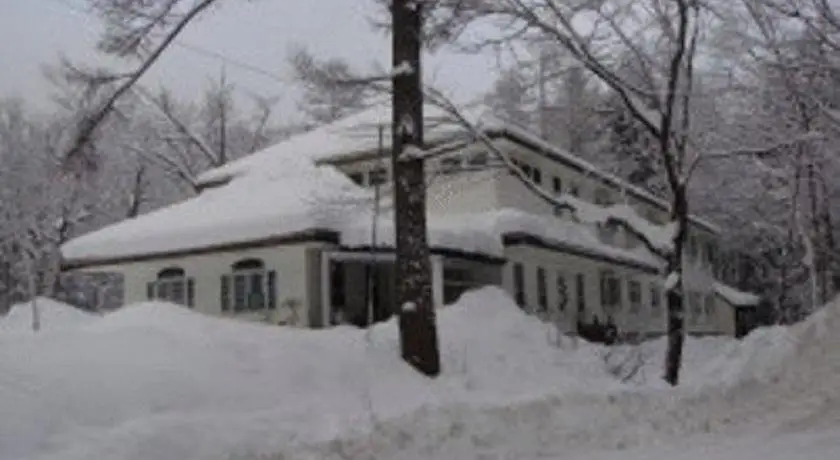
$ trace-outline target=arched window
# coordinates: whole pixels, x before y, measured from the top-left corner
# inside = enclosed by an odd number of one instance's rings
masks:
[[[168,267],[158,271],[155,281],[147,283],[147,296],[149,300],[161,300],[188,306],[192,307],[194,303],[194,279],[186,277],[185,269],[178,267]]]
[[[263,260],[251,258],[238,261],[231,266],[231,273],[223,275],[221,279],[221,301],[222,311],[235,311],[233,312],[254,311],[276,308],[276,272],[272,270],[267,270]]]

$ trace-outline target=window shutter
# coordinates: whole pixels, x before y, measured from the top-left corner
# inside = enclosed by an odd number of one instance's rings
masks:
[[[221,275],[220,294],[220,301],[222,313],[230,310],[230,275]]]
[[[276,307],[277,294],[276,289],[276,270],[271,270],[267,272],[267,301],[268,309],[274,310]]]
[[[154,300],[155,298],[155,282],[148,282],[147,285],[147,299],[150,300]]]
[[[187,278],[187,306],[191,308],[194,307],[195,287],[195,283],[193,278]]]

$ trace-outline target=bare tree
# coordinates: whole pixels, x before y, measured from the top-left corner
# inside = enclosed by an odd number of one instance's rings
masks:
[[[299,107],[306,115],[311,123],[318,125],[334,121],[366,106],[367,88],[360,85],[344,85],[337,83],[352,78],[350,66],[344,60],[336,58],[319,60],[305,47],[300,45],[295,45],[291,49],[288,61],[292,71],[294,81],[304,91]]]

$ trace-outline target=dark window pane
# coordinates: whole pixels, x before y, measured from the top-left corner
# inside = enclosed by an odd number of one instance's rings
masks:
[[[234,311],[242,311],[246,309],[247,293],[247,281],[245,275],[234,275],[233,279],[234,281],[234,296],[233,294],[234,302]]]
[[[192,307],[194,306],[195,296],[195,283],[193,278],[189,278],[187,281],[187,306]]]
[[[536,272],[537,276],[537,280],[538,300],[539,311],[544,312],[548,310],[547,282],[545,269],[541,267],[538,267]]]
[[[578,313],[581,314],[585,311],[586,305],[585,298],[586,300],[585,291],[585,275],[582,273],[578,273],[576,276],[576,285],[577,303]]]
[[[524,307],[526,303],[525,288],[525,281],[524,268],[521,263],[515,263],[513,266],[514,288],[515,292],[515,299],[517,303],[520,307]]]
[[[277,294],[276,279],[276,271],[272,270],[267,273],[268,280],[267,285],[268,309],[276,309]]]
[[[221,310],[224,312],[230,310],[230,275],[223,275],[221,278],[221,287],[220,292]]]

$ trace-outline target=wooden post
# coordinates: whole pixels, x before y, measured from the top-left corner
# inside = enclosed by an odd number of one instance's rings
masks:
[[[411,154],[423,148],[423,100],[421,77],[422,4],[414,0],[394,0],[391,9],[393,24],[392,37],[393,69],[403,69],[393,75],[392,115],[393,145],[392,158],[394,186],[396,249],[395,278],[395,311],[399,316],[401,354],[404,360],[428,377],[440,374],[440,362],[436,327],[435,310],[433,305],[431,271],[426,231],[426,196],[423,159],[412,155],[405,155],[406,147],[411,147]]]

